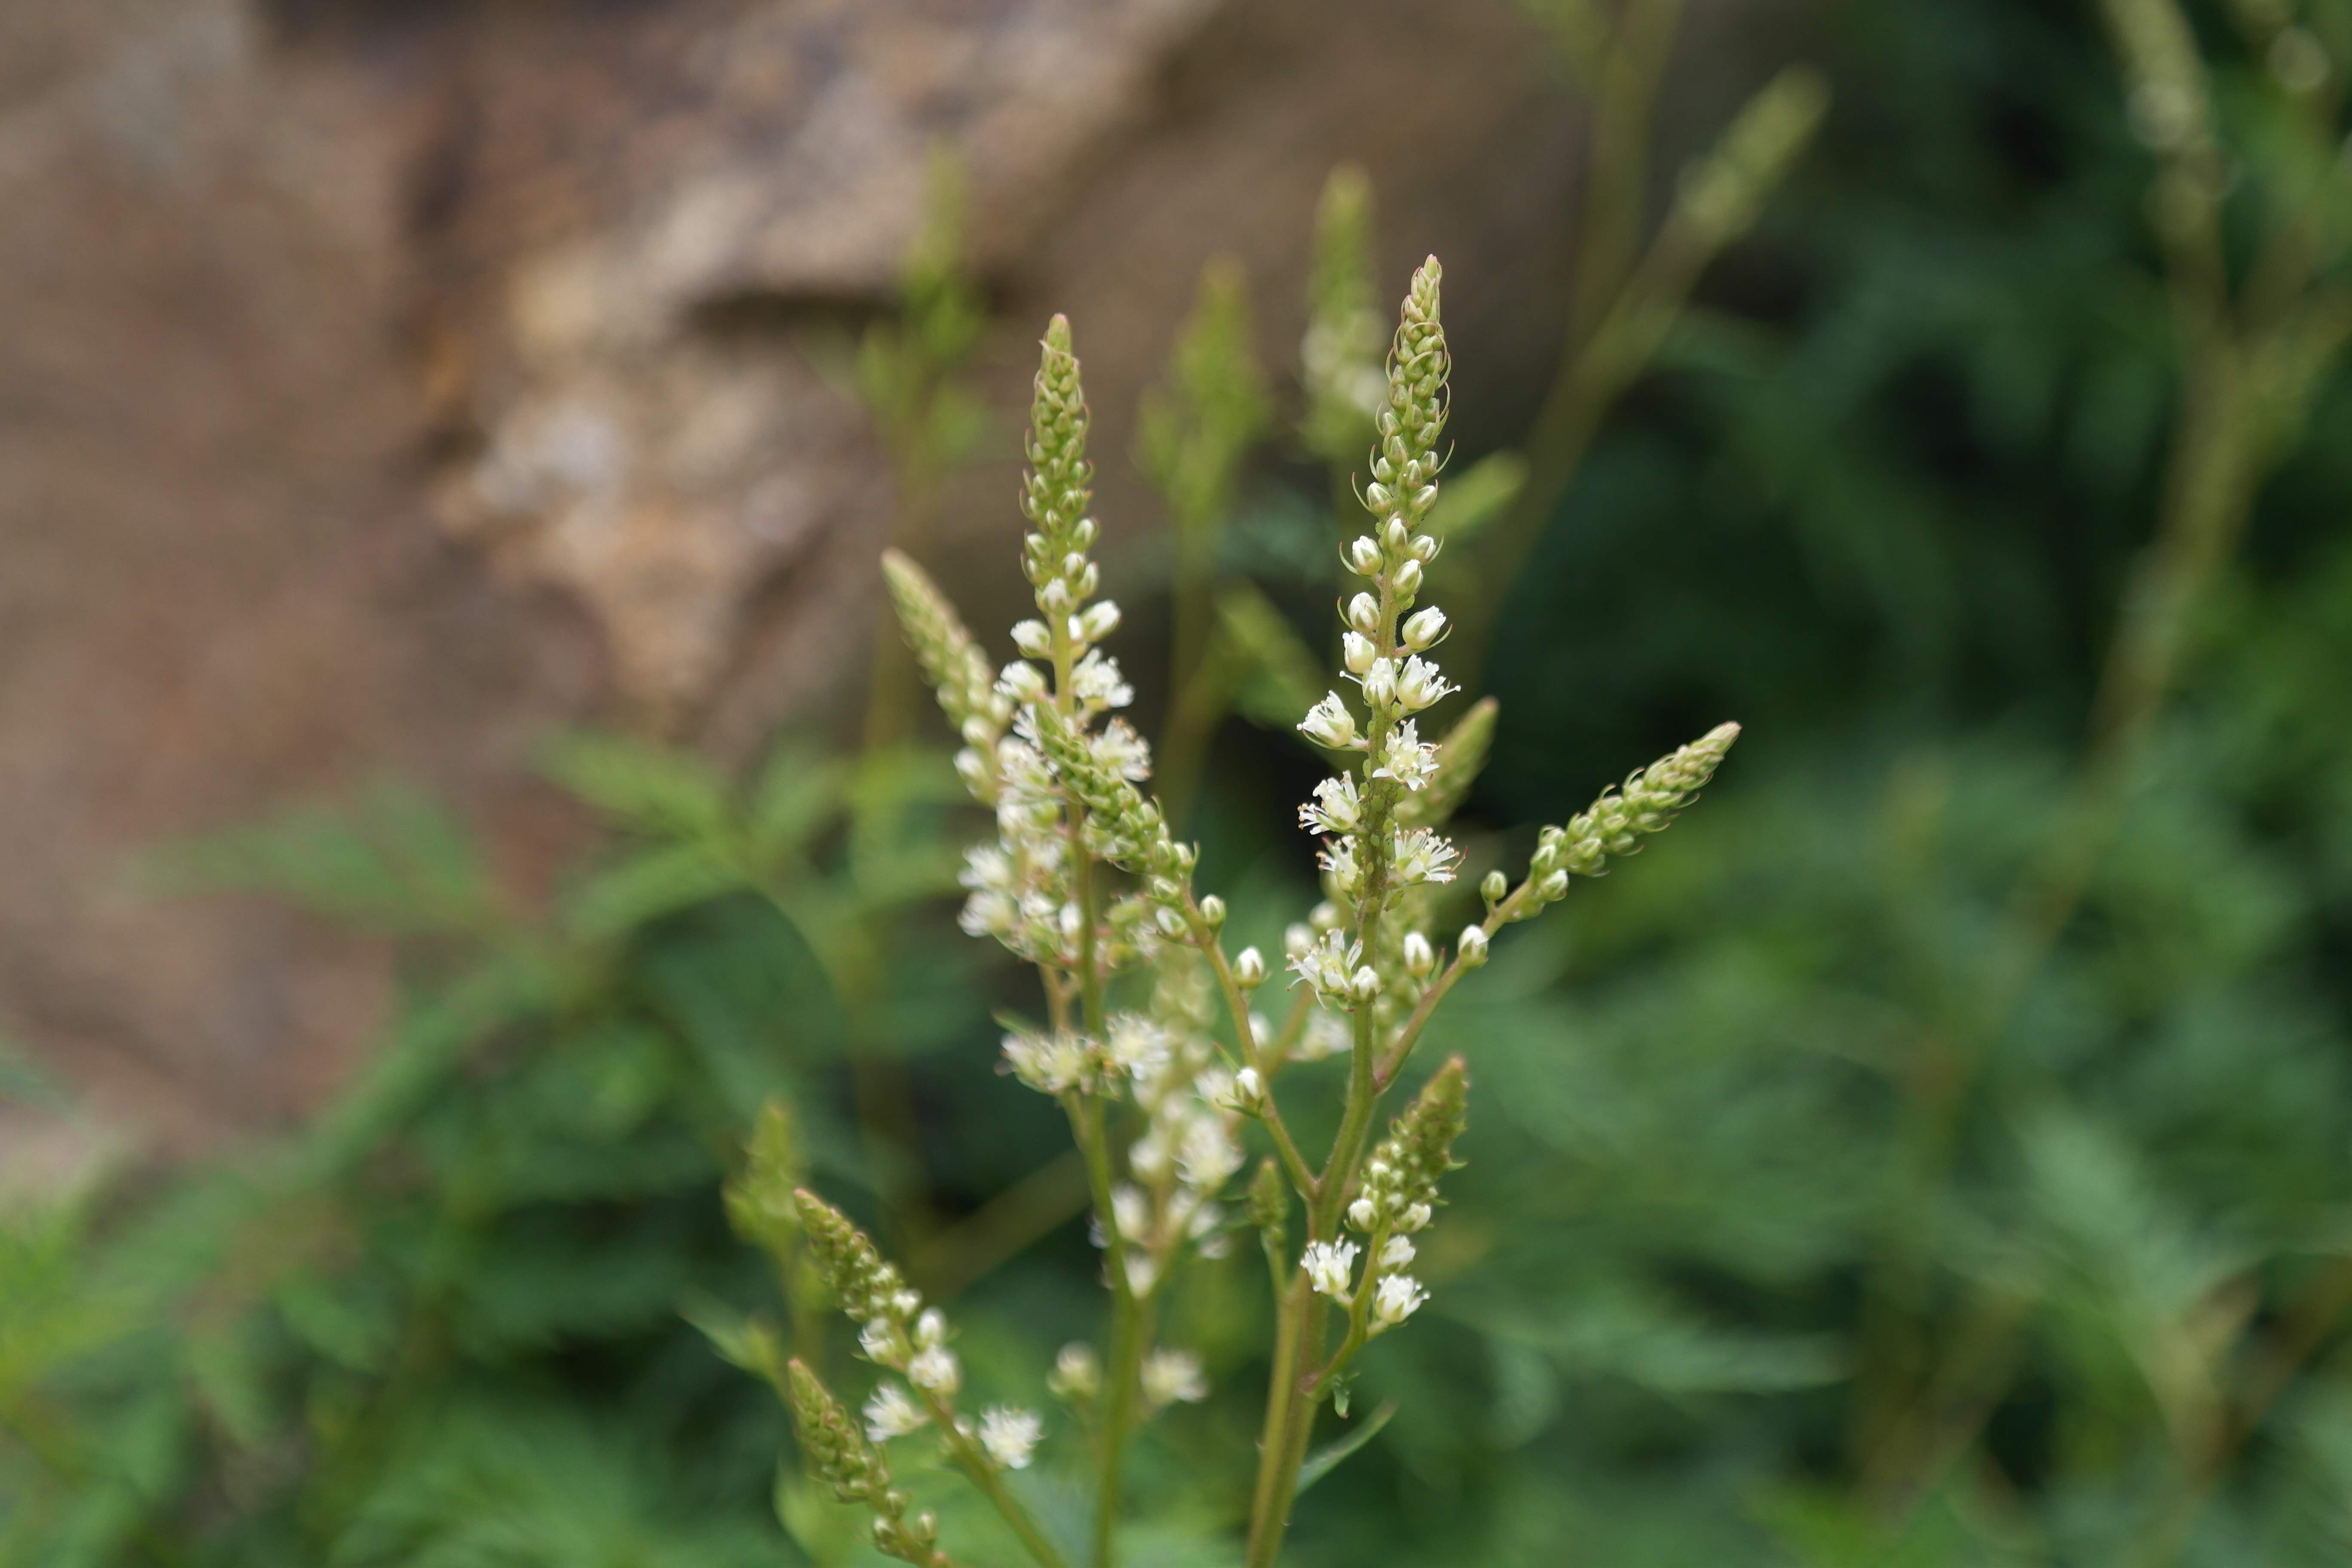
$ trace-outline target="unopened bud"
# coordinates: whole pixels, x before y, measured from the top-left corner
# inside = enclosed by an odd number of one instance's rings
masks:
[[[1365,965],[1359,968],[1349,979],[1349,993],[1357,1001],[1367,1001],[1377,995],[1381,988],[1380,976],[1370,965]]]
[[[1424,514],[1434,505],[1438,492],[1436,485],[1429,483],[1418,490],[1412,498],[1412,506],[1414,512]]]
[[[1041,659],[1051,654],[1051,639],[1048,628],[1042,621],[1032,618],[1019,621],[1012,627],[1012,637],[1017,649],[1026,658]]]
[[[1383,551],[1389,554],[1401,556],[1406,552],[1411,543],[1411,533],[1405,520],[1402,515],[1391,514],[1381,526],[1381,542]]]
[[[1265,963],[1258,949],[1253,946],[1243,949],[1234,961],[1232,967],[1234,981],[1244,989],[1253,989],[1264,983],[1267,973]]]
[[[1368,637],[1377,634],[1381,629],[1380,601],[1369,593],[1360,593],[1349,601],[1347,610],[1347,618],[1350,626]]]
[[[1391,581],[1395,593],[1401,597],[1409,598],[1416,594],[1423,579],[1422,563],[1417,559],[1408,559],[1394,570]]]
[[[1363,499],[1367,510],[1385,510],[1392,503],[1393,495],[1389,486],[1379,481],[1367,486]],[[1385,463],[1376,466],[1376,469],[1386,467]]]
[[[1408,972],[1416,977],[1426,976],[1434,965],[1434,952],[1427,937],[1422,932],[1412,931],[1405,937],[1402,946],[1403,962]]]
[[[1411,547],[1411,553],[1415,560],[1425,565],[1439,554],[1443,547],[1443,541],[1435,534],[1424,533],[1415,537]]]
[[[1244,1067],[1234,1075],[1232,1094],[1235,1107],[1246,1110],[1254,1110],[1262,1103],[1265,1092],[1262,1077],[1255,1068]]]
[[[1370,576],[1380,572],[1385,563],[1377,542],[1370,536],[1359,536],[1349,546],[1349,560],[1351,568],[1360,575]]]
[[[1482,879],[1480,889],[1485,901],[1490,906],[1498,903],[1507,896],[1508,889],[1508,879],[1500,868],[1492,870]]]
[[[1458,961],[1465,969],[1474,968],[1485,963],[1488,955],[1488,937],[1482,926],[1472,925],[1465,928],[1457,942]]]
[[[1099,642],[1110,636],[1121,623],[1122,612],[1115,601],[1102,600],[1088,606],[1078,618],[1086,639]]]
[[[1213,929],[1221,927],[1225,921],[1227,911],[1225,902],[1219,895],[1211,894],[1200,899],[1198,906],[1200,914],[1204,922]]]
[[[1401,630],[1407,646],[1415,651],[1425,651],[1439,639],[1446,627],[1446,616],[1439,607],[1432,605],[1416,612],[1406,619]]]
[[[1564,897],[1569,886],[1569,874],[1565,868],[1553,870],[1544,877],[1538,888],[1538,894],[1548,901],[1555,901]]]
[[[1305,922],[1294,922],[1286,929],[1284,942],[1286,956],[1293,959],[1300,957],[1312,950],[1316,942],[1315,930]]]
[[[1001,679],[1003,686],[1019,702],[1034,702],[1045,695],[1045,679],[1034,666],[1021,661],[1007,666]]]
[[[1343,662],[1349,673],[1360,677],[1370,669],[1377,654],[1376,647],[1368,637],[1354,631],[1349,631],[1343,635],[1342,644]]]

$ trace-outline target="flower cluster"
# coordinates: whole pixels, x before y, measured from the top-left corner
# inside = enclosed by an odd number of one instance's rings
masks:
[[[1244,1163],[1237,1128],[1243,1115],[1232,1076],[1221,1065],[1209,1026],[1215,1000],[1201,961],[1180,962],[1172,952],[1157,977],[1150,1015],[1115,1015],[1109,1031],[1128,1063],[1132,1096],[1144,1116],[1144,1127],[1129,1148],[1129,1180],[1113,1190],[1111,1221],[1121,1240],[1128,1287],[1137,1297],[1148,1296],[1168,1277],[1179,1248],[1189,1242],[1210,1253],[1221,1247],[1219,1196]]]
[[[1511,918],[1527,919],[1566,894],[1571,876],[1597,877],[1605,874],[1607,859],[1636,852],[1641,837],[1660,832],[1710,779],[1741,731],[1738,723],[1726,723],[1628,777],[1622,790],[1608,790],[1566,825],[1543,827],[1531,861],[1525,889]],[[1490,904],[1502,895],[1489,891]]]
[[[1432,1222],[1440,1175],[1455,1167],[1451,1148],[1465,1126],[1467,1076],[1462,1058],[1454,1057],[1430,1079],[1365,1164],[1358,1194],[1347,1209],[1347,1224],[1366,1237],[1371,1260],[1360,1294],[1349,1287],[1349,1274],[1358,1249],[1354,1243],[1318,1243],[1324,1254],[1304,1260],[1317,1289],[1369,1313],[1368,1332],[1375,1335],[1403,1321],[1428,1298],[1425,1289],[1407,1271],[1416,1259],[1414,1237]],[[1319,1261],[1330,1280],[1317,1273]]]
[[[1292,943],[1291,968],[1327,1005],[1362,1006],[1383,989],[1381,968],[1362,945],[1378,916],[1412,888],[1445,883],[1454,877],[1459,852],[1421,815],[1400,816],[1400,803],[1431,788],[1444,771],[1440,746],[1421,740],[1418,715],[1456,689],[1430,655],[1449,629],[1442,609],[1412,606],[1443,542],[1428,529],[1442,461],[1434,450],[1447,416],[1448,355],[1438,315],[1440,270],[1433,257],[1416,271],[1392,345],[1385,398],[1375,417],[1379,444],[1362,500],[1377,524],[1344,552],[1348,567],[1370,582],[1344,605],[1341,660],[1347,678],[1358,685],[1364,719],[1335,690],[1315,705],[1297,727],[1312,741],[1331,751],[1360,752],[1361,763],[1320,783],[1300,812],[1301,825],[1324,837],[1320,858],[1329,896],[1356,911],[1351,930],[1334,925],[1311,944]]]

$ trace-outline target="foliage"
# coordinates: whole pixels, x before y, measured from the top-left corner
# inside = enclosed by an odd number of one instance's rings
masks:
[[[1469,1061],[1477,1102],[1416,1273],[1429,1303],[1365,1350],[1338,1444],[1297,1503],[1295,1562],[1888,1564],[2337,1563],[2352,1540],[2352,1393],[2343,1358],[2352,1058],[2352,756],[2338,710],[2352,647],[2349,387],[2321,350],[2342,285],[2344,7],[2067,8],[2015,0],[1836,5],[1816,25],[1836,104],[1748,238],[1676,271],[1691,306],[1640,321],[1656,359],[1592,378],[1611,289],[1579,306],[1559,384],[1616,388],[1575,419],[1465,427],[1440,519],[1497,608],[1476,626],[1501,719],[1455,827],[1468,888],[1620,770],[1734,712],[1748,726],[1733,772],[1629,874],[1579,884],[1549,921],[1504,935],[1423,1046]],[[1034,1005],[938,908],[969,826],[951,770],[888,732],[854,762],[802,743],[740,786],[665,753],[599,742],[567,748],[556,771],[613,824],[610,850],[542,914],[511,908],[455,825],[397,795],[228,839],[175,862],[183,878],[268,883],[405,937],[404,1006],[364,1079],[316,1125],[241,1172],[135,1178],[7,1213],[0,1273],[0,1560],[36,1563],[870,1562],[858,1516],[803,1477],[780,1402],[709,1348],[759,1365],[755,1326],[835,1377],[850,1354],[812,1279],[731,1237],[721,1184],[752,1166],[833,1193],[952,1314],[971,1405],[1022,1397],[1053,1347],[1090,1334],[1098,1268],[1059,1110],[994,1075],[991,1012]],[[1142,1428],[1128,1462],[1129,1563],[1234,1563],[1269,1331],[1251,1247],[1198,1266],[1161,1323],[1210,1386]],[[1265,464],[1242,468],[1221,519],[1202,676],[1245,721],[1286,727],[1323,686],[1331,511]],[[1231,939],[1272,950],[1316,896],[1286,816],[1318,763],[1302,745],[1206,720],[1192,834],[1232,904]],[[1305,449],[1343,468],[1360,321],[1370,194],[1342,180],[1328,204]],[[1641,124],[1651,5],[1543,6],[1587,85]],[[1037,1464],[1004,1479],[1066,1552],[1085,1542],[1091,1496],[1055,1457],[1087,1420],[1084,1358],[1069,1361]],[[893,1479],[962,1560],[1013,1562],[1020,1544],[900,1444]],[[2183,506],[2195,422],[2235,386],[2242,410],[2218,511]],[[1622,286],[1666,232],[1597,225]],[[908,419],[916,479],[967,419]],[[791,1122],[745,1150],[772,1100]]]

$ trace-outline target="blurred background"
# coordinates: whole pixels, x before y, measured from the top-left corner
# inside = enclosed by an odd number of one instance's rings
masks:
[[[1463,626],[1449,667],[1502,706],[1463,837],[1475,867],[1510,864],[1611,781],[1728,717],[1747,730],[1708,796],[1644,854],[1507,940],[1433,1042],[1470,1057],[1473,1122],[1413,1328],[1374,1347],[1355,1400],[1399,1413],[1300,1501],[1298,1563],[2305,1564],[2352,1555],[2352,533],[2349,6],[2341,0],[21,0],[0,15],[0,1560],[10,1563],[625,1565],[875,1561],[798,1473],[782,1413],[694,1326],[764,1311],[814,1335],[819,1314],[730,1225],[721,1192],[764,1105],[789,1114],[794,1158],[954,1305],[978,1392],[1032,1401],[1058,1346],[1098,1331],[1084,1202],[1053,1107],[996,1075],[992,1008],[1027,1005],[1018,973],[953,925],[955,849],[982,833],[877,600],[876,554],[894,540],[926,562],[983,634],[1015,616],[1018,437],[1039,329],[1066,310],[1087,372],[1109,587],[1167,792],[1246,939],[1268,943],[1317,897],[1295,810],[1318,765],[1287,727],[1323,687],[1345,487],[1366,441],[1351,388],[1419,258],[1444,258],[1457,446],[1436,595]],[[1137,1456],[1132,1564],[1236,1562],[1266,1334],[1246,1256],[1202,1270],[1171,1311],[1214,1391],[1159,1418]],[[1048,1441],[1034,1481],[1049,1516],[1079,1465]]]

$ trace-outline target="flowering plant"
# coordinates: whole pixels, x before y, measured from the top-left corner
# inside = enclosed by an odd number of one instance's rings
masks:
[[[1275,967],[1255,946],[1226,952],[1224,900],[1195,889],[1196,853],[1139,786],[1151,775],[1150,746],[1118,711],[1133,693],[1105,646],[1122,616],[1099,593],[1086,405],[1067,321],[1055,316],[1045,335],[1026,449],[1024,567],[1038,614],[1011,629],[1018,659],[996,669],[937,586],[903,553],[886,554],[885,573],[908,640],[963,744],[955,767],[974,798],[995,812],[996,835],[967,854],[963,929],[999,942],[1039,971],[1046,1016],[1003,1037],[1004,1064],[1022,1083],[1060,1103],[1086,1163],[1112,1312],[1107,1348],[1066,1347],[1048,1381],[1057,1394],[1095,1406],[1094,1561],[1112,1561],[1125,1449],[1143,1419],[1206,1391],[1197,1355],[1156,1342],[1157,1308],[1190,1258],[1221,1254],[1243,1225],[1255,1230],[1269,1263],[1277,1324],[1250,1526],[1249,1563],[1265,1568],[1279,1552],[1319,1405],[1341,1403],[1350,1365],[1368,1342],[1404,1324],[1430,1298],[1412,1268],[1465,1123],[1469,1071],[1458,1056],[1441,1064],[1375,1142],[1381,1101],[1403,1075],[1434,1011],[1507,924],[1531,917],[1665,824],[1713,773],[1738,731],[1727,723],[1632,777],[1563,826],[1545,828],[1522,879],[1492,871],[1478,888],[1485,910],[1443,950],[1428,928],[1462,858],[1443,830],[1482,763],[1496,715],[1491,700],[1472,706],[1439,742],[1422,737],[1423,716],[1456,690],[1436,661],[1448,617],[1420,597],[1445,541],[1433,526],[1449,391],[1435,258],[1413,275],[1370,419],[1377,442],[1360,499],[1372,523],[1343,553],[1363,585],[1342,607],[1341,662],[1355,699],[1328,691],[1297,725],[1335,764],[1298,816],[1320,839],[1325,900],[1284,940],[1291,997],[1278,1023],[1255,1006]],[[946,1568],[937,1519],[891,1485],[888,1445],[929,1431],[1045,1568],[1064,1568],[1064,1552],[1003,1478],[1028,1465],[1046,1430],[1036,1413],[1000,1405],[966,1415],[950,1325],[841,1212],[803,1188],[768,1220],[797,1226],[810,1258],[884,1377],[856,1421],[803,1362],[753,1349],[792,1406],[806,1464],[841,1500],[869,1509],[877,1547],[920,1568]],[[1286,1121],[1276,1091],[1287,1066],[1342,1055],[1349,1064],[1338,1130],[1320,1159],[1310,1159]],[[1234,1215],[1231,1192],[1256,1135],[1269,1147]],[[1301,1248],[1289,1249],[1294,1201],[1305,1213]]]

